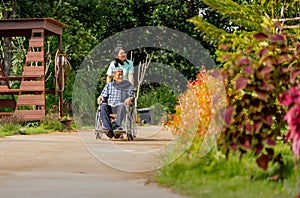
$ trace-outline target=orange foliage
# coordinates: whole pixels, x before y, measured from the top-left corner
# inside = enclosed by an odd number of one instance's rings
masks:
[[[207,132],[207,130],[211,120],[212,114],[212,107],[211,96],[209,92],[208,83],[208,76],[205,69],[202,69],[198,74],[196,79],[193,81],[188,83],[187,87],[188,87],[187,91],[182,94],[178,99],[178,103],[175,107],[176,114],[171,115],[170,120],[165,124],[170,128],[174,134],[178,134],[182,136],[191,136],[189,135],[204,136]]]

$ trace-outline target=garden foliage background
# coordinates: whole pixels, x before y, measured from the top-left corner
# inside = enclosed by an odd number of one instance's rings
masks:
[[[269,1],[261,0],[248,1],[244,0],[203,0],[199,1],[183,0],[166,1],[162,0],[149,0],[145,1],[133,0],[124,1],[112,0],[60,0],[54,1],[42,0],[36,1],[12,0],[1,2],[1,19],[16,18],[53,18],[69,26],[64,30],[63,39],[63,47],[72,68],[68,73],[64,95],[64,102],[66,106],[72,103],[72,86],[76,72],[83,60],[96,45],[106,38],[126,29],[144,26],[163,26],[183,32],[197,40],[209,51],[211,56],[215,61],[223,78],[227,96],[225,104],[218,107],[222,114],[224,127],[217,141],[217,150],[223,154],[227,160],[232,153],[237,153],[240,159],[244,156],[252,155],[257,165],[265,171],[274,163],[286,168],[287,162],[283,155],[277,147],[283,142],[290,146],[294,156],[293,162],[295,169],[299,163],[300,147],[300,94],[299,81],[300,65],[299,22],[300,4],[298,0]],[[153,61],[168,64],[186,76],[190,83],[187,87],[187,92],[178,97],[163,85],[152,83],[142,85],[142,92],[138,102],[139,107],[148,107],[160,101],[165,111],[172,115],[166,125],[172,129],[178,136],[185,137],[190,125],[184,118],[188,119],[188,110],[193,108],[188,101],[196,95],[198,114],[196,130],[197,135],[187,153],[191,156],[197,156],[201,151],[199,144],[207,133],[208,125],[212,118],[211,106],[213,101],[207,83],[212,74],[204,69],[200,71],[182,57],[166,50],[145,48],[132,51],[135,65],[144,60],[150,53]],[[23,38],[1,38],[1,55],[6,71],[12,75],[21,75],[24,60],[29,39]],[[48,37],[47,42],[47,88],[54,89],[54,57],[58,48],[57,41],[54,37]],[[58,104],[58,98],[50,94],[47,98],[47,110],[51,111],[54,105]],[[105,76],[101,76],[99,80],[98,90],[101,90],[105,82]],[[272,174],[282,180],[284,176],[283,171]],[[72,113],[71,109],[66,108],[66,114]]]

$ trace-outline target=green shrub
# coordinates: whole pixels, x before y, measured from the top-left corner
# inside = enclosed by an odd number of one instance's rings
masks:
[[[156,85],[158,86],[152,85],[150,85],[146,86],[146,85],[141,88],[143,90],[138,99],[138,108],[147,108],[157,104],[159,104],[164,108],[163,110],[169,113],[170,113],[174,111],[174,107],[176,104],[176,96],[173,91],[169,88],[163,85]]]
[[[51,112],[47,114],[45,119],[40,122],[36,121],[37,122],[25,122],[19,117],[15,115],[11,116],[3,117],[0,120],[0,137],[8,136],[13,135],[19,134],[24,135],[34,134],[47,133],[54,131],[62,131],[65,129],[60,121],[59,116],[57,113],[51,113]]]
[[[55,113],[48,113],[45,119],[41,121],[41,125],[44,129],[54,131],[62,131],[64,128],[61,122],[60,123],[59,115]]]
[[[3,124],[3,122],[0,126],[0,137],[2,137],[12,135],[18,134],[19,129],[21,126],[20,124],[8,123]]]
[[[5,136],[18,134],[19,129],[24,123],[21,118],[21,117],[14,115],[10,116],[5,116],[0,118],[0,137],[4,137]]]

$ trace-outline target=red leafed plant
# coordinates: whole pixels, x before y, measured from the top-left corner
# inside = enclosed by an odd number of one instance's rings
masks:
[[[225,80],[228,99],[229,107],[225,113],[225,126],[220,139],[220,144],[224,149],[228,157],[231,150],[240,152],[241,155],[247,152],[255,153],[257,165],[265,170],[268,169],[269,162],[276,162],[283,163],[280,158],[280,154],[275,155],[274,146],[276,145],[277,137],[283,135],[281,131],[286,125],[284,118],[287,120],[290,128],[287,138],[292,139],[294,150],[299,153],[299,129],[297,125],[299,124],[299,106],[294,106],[290,108],[287,114],[284,106],[280,104],[280,96],[287,90],[299,82],[299,73],[300,63],[299,59],[300,53],[300,46],[299,41],[294,35],[281,32],[280,33],[270,30],[253,34],[253,40],[249,41],[249,45],[239,51],[232,52],[229,47],[225,53],[222,60],[224,64],[222,70]],[[295,99],[293,93],[293,89],[285,95],[283,95],[281,100],[285,103]]]
[[[288,126],[288,131],[286,135],[286,141],[292,140],[292,147],[294,154],[294,163],[296,166],[296,160],[297,156],[300,157],[300,86],[298,86],[290,89],[283,94],[280,98],[280,103],[289,107],[289,109],[284,118],[287,122]]]

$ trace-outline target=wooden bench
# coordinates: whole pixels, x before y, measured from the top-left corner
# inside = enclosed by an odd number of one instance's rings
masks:
[[[43,106],[45,105],[45,96],[43,95],[20,95],[18,99],[18,106],[28,106],[32,105]]]
[[[0,81],[21,81],[22,77],[23,76],[12,76],[6,77],[0,76]]]
[[[24,66],[23,77],[27,78],[30,77],[28,78],[33,77],[40,77],[45,75],[44,72],[44,67],[42,66]]]
[[[27,53],[26,62],[44,62],[44,52],[42,51],[40,52],[29,52]]]
[[[45,91],[45,82],[43,81],[22,81],[20,87],[20,91],[23,92],[28,92],[41,91]]]
[[[13,112],[0,112],[0,117],[5,116],[11,116],[15,113]]]
[[[0,86],[0,95],[5,95],[14,94],[18,94],[20,90],[21,89],[11,89],[6,86]]]
[[[0,99],[0,108],[15,108],[16,106],[16,101],[13,99]]]
[[[21,117],[22,118],[23,116],[26,120],[27,121],[39,121],[44,119],[45,117],[45,110],[43,109],[41,110],[16,110],[15,113],[17,115]]]
[[[34,47],[39,47],[44,46],[44,38],[40,37],[41,38],[37,37],[34,37],[30,39],[29,46]]]

